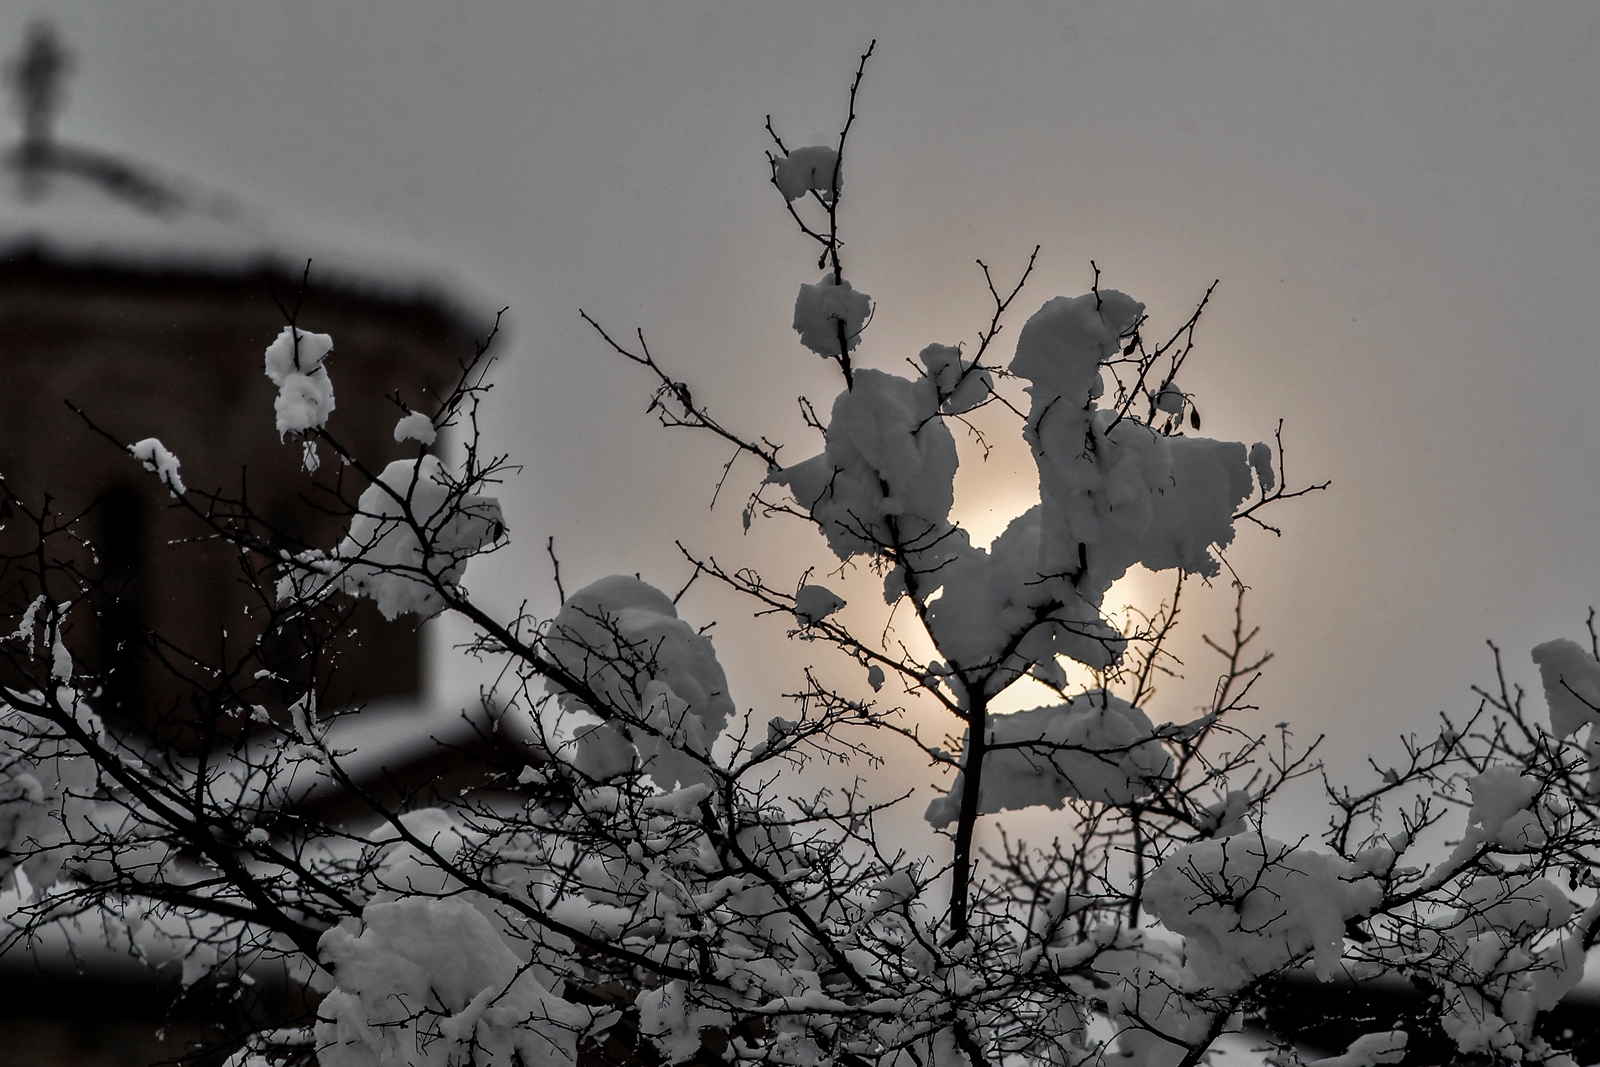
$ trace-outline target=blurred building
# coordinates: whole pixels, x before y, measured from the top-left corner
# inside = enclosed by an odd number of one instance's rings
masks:
[[[38,26],[8,71],[24,135],[0,160],[0,475],[29,507],[42,506],[47,493],[57,514],[84,517],[82,528],[96,548],[83,565],[106,586],[98,611],[75,613],[69,645],[82,669],[103,679],[102,715],[135,726],[196,697],[193,689],[138,649],[140,632],[157,631],[175,642],[174,665],[188,652],[213,663],[223,653],[219,634],[245,635],[244,613],[254,600],[233,552],[175,543],[196,538],[200,525],[174,508],[164,488],[67,406],[69,402],[122,442],[158,437],[181,459],[183,479],[193,491],[247,492],[253,509],[290,539],[331,547],[344,531],[318,494],[338,489],[341,465],[330,455],[315,478],[303,471],[300,444],[279,442],[273,423],[273,388],[262,372],[262,353],[297,302],[308,258],[313,261],[298,320],[301,328],[333,335],[337,347],[329,363],[338,405],[329,427],[353,452],[378,466],[404,453],[391,434],[399,410],[383,398],[397,393],[419,406],[451,385],[480,325],[423,271],[377,255],[362,261],[274,225],[233,199],[139,162],[54,138],[51,129],[69,59],[46,26]],[[417,693],[421,651],[414,626],[382,624],[369,603],[355,606],[357,639],[345,642],[330,702],[341,704]],[[19,567],[0,579],[0,615],[20,613]],[[8,555],[37,535],[19,515],[11,517],[0,537]],[[292,675],[298,651],[287,637],[274,665]]]
[[[102,684],[96,707],[109,723],[133,731],[193,716],[209,684],[199,664],[239,655],[252,632],[247,613],[261,602],[231,549],[196,542],[204,527],[177,507],[159,482],[67,405],[123,443],[156,436],[179,458],[190,493],[246,494],[253,511],[292,541],[333,547],[345,529],[327,494],[340,491],[341,464],[324,450],[316,475],[305,472],[299,442],[280,443],[274,427],[274,388],[263,373],[263,353],[298,302],[298,326],[335,337],[329,365],[338,404],[329,428],[353,452],[377,467],[408,453],[391,435],[400,410],[384,398],[397,395],[431,413],[431,397],[448,391],[489,321],[472,313],[427,270],[381,252],[354,256],[162,167],[61,140],[53,132],[71,59],[47,25],[38,24],[6,73],[23,134],[0,158],[0,476],[25,507],[77,518],[89,543],[72,556],[97,599],[71,617],[68,643],[79,671]],[[171,1013],[176,983],[126,959],[43,954],[0,957],[0,987],[30,992],[0,999],[0,1064],[146,1064],[173,1058],[202,1038],[214,1007],[194,998]],[[420,704],[422,646],[412,617],[388,624],[366,600],[349,603],[353,621],[335,647],[340,659],[324,706],[377,702],[374,713],[448,732],[462,729],[460,717],[434,721]],[[0,622],[14,622],[38,588],[28,560],[13,558],[0,571]],[[423,776],[438,774],[438,747],[410,728],[420,752],[394,750],[392,730],[375,776],[415,763]],[[291,697],[310,680],[295,635],[284,634],[267,650]],[[0,508],[0,553],[14,558],[38,539],[23,508]],[[172,642],[158,651],[143,638],[150,632]],[[340,798],[317,795],[306,802],[338,806]],[[57,600],[74,593],[64,584],[47,591]]]

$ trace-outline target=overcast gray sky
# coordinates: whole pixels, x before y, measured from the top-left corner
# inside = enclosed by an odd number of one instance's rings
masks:
[[[1157,325],[1177,326],[1213,277],[1221,280],[1185,390],[1195,393],[1209,435],[1254,442],[1285,418],[1292,479],[1333,479],[1329,493],[1279,510],[1282,539],[1245,529],[1228,557],[1255,592],[1253,614],[1279,658],[1260,692],[1262,719],[1335,734],[1331,755],[1345,761],[1393,732],[1470,705],[1469,683],[1489,679],[1486,637],[1504,643],[1517,677],[1533,682],[1527,648],[1552,636],[1580,637],[1586,606],[1600,601],[1596,338],[1599,334],[1600,9],[1591,4],[1347,3],[825,3],[61,2],[0,12],[0,44],[12,51],[30,14],[51,14],[79,60],[61,133],[233,190],[315,232],[410,244],[483,303],[509,304],[513,336],[499,379],[491,441],[526,465],[505,493],[517,544],[492,567],[475,564],[468,583],[506,611],[523,595],[549,611],[543,539],[555,534],[570,585],[622,569],[671,585],[686,575],[671,543],[676,536],[789,583],[808,562],[828,562],[811,536],[738,537],[738,496],[708,518],[705,508],[724,451],[653,428],[640,415],[650,387],[582,327],[580,306],[623,333],[642,326],[656,351],[733,425],[789,440],[795,461],[817,450],[794,414],[798,392],[826,403],[838,386],[788,328],[795,290],[817,273],[766,179],[764,115],[802,144],[836,128],[857,54],[877,37],[845,177],[849,274],[878,301],[862,359],[892,369],[927,343],[973,339],[987,310],[977,256],[1012,278],[1036,242],[1044,248],[1009,335],[1048,296],[1086,291],[1093,257],[1105,280],[1148,303]],[[733,608],[689,597],[690,613],[724,619],[715,632],[743,706],[773,684],[761,647],[782,628],[746,625]],[[1028,471],[1004,454],[963,470],[967,515],[990,534],[1029,491]],[[1211,669],[1197,661],[1178,704],[1204,697]],[[1219,618],[1228,593],[1216,590],[1200,616]]]

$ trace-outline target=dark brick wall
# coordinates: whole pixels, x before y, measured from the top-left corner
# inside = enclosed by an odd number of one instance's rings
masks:
[[[318,477],[303,473],[298,443],[280,444],[273,423],[274,388],[262,372],[262,351],[285,324],[271,292],[292,305],[300,278],[269,269],[221,275],[62,267],[31,255],[0,263],[0,474],[34,506],[49,492],[64,515],[91,509],[82,528],[100,543],[98,556],[81,560],[91,574],[109,576],[123,594],[96,618],[86,611],[74,616],[69,642],[80,665],[93,672],[108,666],[121,631],[143,624],[210,661],[249,630],[243,613],[251,600],[234,553],[219,546],[178,544],[204,533],[133,460],[96,435],[63,404],[69,399],[124,442],[156,435],[179,457],[187,486],[237,494],[243,485],[256,512],[315,545],[332,547],[344,524],[316,507],[317,492],[337,487],[342,467],[324,446]],[[383,397],[396,392],[431,413],[429,398],[453,384],[459,361],[473,351],[462,320],[440,301],[318,288],[315,273],[299,319],[302,329],[333,334],[337,348],[329,363],[337,404],[329,430],[376,467],[406,453],[391,437],[398,410]],[[413,620],[388,624],[364,601],[355,607],[355,638],[344,641],[331,701],[342,703],[417,692],[420,653]],[[157,664],[119,661],[102,712],[133,726],[194,695]],[[0,580],[0,614],[13,616],[22,607],[15,579]],[[0,533],[0,545],[12,550],[33,534],[13,518]]]

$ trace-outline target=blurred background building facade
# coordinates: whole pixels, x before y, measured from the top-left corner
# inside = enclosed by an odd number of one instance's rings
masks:
[[[217,637],[250,603],[231,551],[201,552],[172,542],[195,538],[197,527],[174,509],[165,489],[90,427],[68,402],[123,442],[157,436],[181,459],[183,478],[194,491],[247,492],[253,510],[290,538],[331,547],[342,533],[342,520],[317,507],[320,495],[337,489],[341,470],[336,456],[308,477],[297,442],[280,443],[272,423],[273,388],[262,372],[262,353],[297,302],[308,258],[312,263],[298,321],[303,329],[333,334],[337,411],[332,429],[353,453],[380,465],[404,452],[390,434],[399,409],[383,398],[397,394],[420,406],[453,384],[461,359],[471,354],[474,327],[458,303],[417,269],[313,254],[315,241],[275,231],[243,204],[143,164],[51,139],[49,121],[70,59],[42,23],[8,71],[24,132],[0,170],[0,474],[29,507],[40,507],[47,492],[58,515],[87,515],[85,527],[100,551],[90,566],[120,593],[96,627],[86,617],[70,641],[84,669],[107,679],[103,712],[135,724],[183,697],[175,683],[128,653],[140,628],[161,632],[211,658]],[[413,627],[373,625],[377,613],[363,604],[332,701],[343,704],[418,692],[421,651]],[[35,533],[13,520],[3,535],[9,550]]]
[[[305,471],[300,443],[278,441],[273,414],[274,388],[262,372],[262,353],[297,305],[300,328],[332,335],[337,408],[330,428],[351,452],[379,466],[414,449],[394,442],[395,395],[431,413],[433,397],[450,390],[483,325],[425,269],[380,256],[357,261],[266,219],[244,204],[152,165],[55,139],[52,130],[73,60],[47,23],[37,23],[5,72],[22,135],[0,160],[0,475],[25,508],[7,508],[0,549],[14,556],[38,538],[29,510],[77,518],[90,543],[77,562],[100,588],[94,601],[72,614],[67,640],[80,674],[100,681],[96,709],[114,729],[140,731],[206,697],[200,665],[241,651],[253,632],[245,617],[260,599],[230,548],[193,543],[204,528],[172,500],[166,489],[78,414],[125,443],[156,436],[179,458],[190,493],[245,494],[254,512],[292,541],[332,548],[345,529],[329,495],[340,491],[341,463],[324,448],[316,474]],[[0,1004],[0,1064],[145,1064],[173,1058],[203,1039],[217,1008],[200,997],[170,1013],[176,982],[133,961],[68,956],[63,947],[41,946],[0,961],[0,983],[31,992]],[[358,601],[323,698],[324,706],[416,704],[423,689],[422,645],[413,617],[387,624],[367,601]],[[0,576],[0,616],[17,617],[38,588],[26,561],[14,560]],[[293,634],[266,650],[290,700],[311,680]],[[157,632],[173,643],[158,651],[143,638]],[[351,499],[362,485],[344,482]]]

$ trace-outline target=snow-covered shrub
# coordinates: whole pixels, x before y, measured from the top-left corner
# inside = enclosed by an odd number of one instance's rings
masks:
[[[494,486],[506,469],[473,436],[488,343],[436,409],[404,408],[393,438],[416,446],[411,458],[373,465],[342,445],[327,359],[334,341],[290,324],[265,353],[278,433],[340,457],[348,533],[335,544],[288,546],[242,495],[188,491],[155,437],[129,447],[208,537],[233,544],[255,596],[245,653],[223,663],[151,638],[195,694],[150,731],[105,729],[93,713],[99,679],[72,662],[62,634],[98,593],[71,555],[80,532],[5,489],[8,505],[42,538],[0,655],[0,856],[11,944],[54,928],[106,938],[152,964],[244,991],[268,965],[311,993],[312,1010],[248,1037],[232,1063],[359,1067],[757,1062],[798,1067],[1196,1067],[1222,1037],[1262,1018],[1283,977],[1402,976],[1429,996],[1323,1063],[1370,1067],[1416,1053],[1571,1067],[1537,1022],[1579,979],[1600,925],[1594,723],[1600,720],[1600,659],[1571,641],[1539,646],[1549,723],[1506,686],[1363,783],[1330,785],[1328,825],[1267,835],[1262,814],[1284,784],[1318,769],[1308,752],[1235,726],[1264,657],[1239,612],[1209,708],[1165,709],[1156,698],[1186,576],[1218,580],[1240,524],[1312,488],[1286,485],[1280,447],[1200,437],[1194,397],[1178,388],[1200,310],[1161,341],[1142,302],[1110,288],[1047,299],[1024,323],[1008,362],[994,342],[1035,261],[1008,294],[983,267],[994,315],[971,345],[926,344],[914,362],[866,343],[871,301],[851,285],[842,255],[839,145],[775,157],[774,181],[829,274],[802,287],[792,323],[840,389],[830,404],[803,409],[824,438],[820,453],[792,464],[769,436],[722,421],[650,352],[602,340],[654,376],[652,412],[758,459],[742,521],[807,523],[834,564],[866,570],[884,596],[841,597],[792,557],[778,585],[683,549],[700,587],[687,607],[636,574],[599,579],[546,612],[497,617],[464,584],[473,557],[507,543]],[[486,706],[437,738],[448,773],[421,787],[394,780],[359,710],[319,710],[320,691],[273,657],[285,628],[312,634],[306,658],[325,655],[353,597],[371,597],[384,615],[456,613],[478,632],[467,652],[503,666]],[[701,615],[710,583],[846,669],[801,671],[779,716],[762,693],[737,706]],[[1038,494],[986,548],[963,527],[954,482],[968,429],[1024,440],[1036,462]],[[1105,598],[1132,567],[1174,576],[1175,599],[1119,626]],[[997,832],[998,815],[1047,808],[1055,839],[1043,848]],[[912,796],[932,827],[926,842],[880,830],[885,809]],[[359,812],[335,818],[310,802],[333,790]],[[1050,695],[1022,712],[999,702],[1041,685]],[[428,450],[450,431],[466,436],[452,460]],[[854,760],[851,786],[814,771]]]

